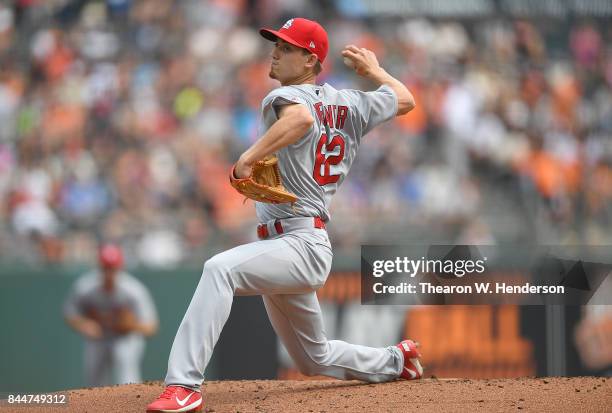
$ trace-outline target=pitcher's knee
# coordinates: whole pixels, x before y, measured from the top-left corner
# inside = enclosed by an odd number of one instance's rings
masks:
[[[327,352],[322,354],[310,354],[308,360],[304,360],[298,364],[298,368],[303,375],[309,376],[322,375],[329,366]]]
[[[298,369],[300,373],[306,376],[313,376],[320,375],[322,372],[322,367],[319,365],[313,362],[302,362],[297,365]]]
[[[236,267],[237,263],[241,260],[232,249],[228,251],[222,252],[215,255],[208,259],[205,263],[205,267],[211,270],[228,271]]]
[[[227,261],[222,255],[224,254],[219,254],[214,256],[205,262],[203,269],[202,278],[206,278],[212,281],[219,286],[222,284],[229,284],[233,290],[233,285],[231,281],[231,267]]]
[[[222,261],[216,258],[218,256],[213,256],[213,257],[207,260],[204,264],[203,273],[206,274],[216,273],[221,272],[222,266],[223,268]]]

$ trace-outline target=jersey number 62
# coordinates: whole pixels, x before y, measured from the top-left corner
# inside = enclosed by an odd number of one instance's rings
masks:
[[[345,143],[344,138],[340,135],[334,135],[329,143],[327,135],[325,133],[321,135],[316,148],[314,169],[313,173],[313,177],[317,183],[321,186],[337,182],[340,178],[340,174],[331,174],[331,165],[337,165],[341,163],[344,157],[345,149]],[[334,152],[337,147],[339,147],[339,153],[334,155],[326,156],[326,153]],[[325,147],[325,153],[323,150]]]

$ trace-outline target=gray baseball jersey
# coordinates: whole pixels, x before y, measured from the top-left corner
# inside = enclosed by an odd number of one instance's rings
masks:
[[[378,124],[396,115],[398,104],[396,94],[385,85],[375,91],[337,90],[327,84],[322,86],[306,85],[281,87],[270,93],[263,101],[262,112],[266,131],[276,120],[279,106],[297,103],[307,106],[316,120],[311,130],[295,143],[278,151],[279,165],[285,187],[300,198],[296,206],[256,203],[257,217],[268,228],[270,236],[266,239],[239,246],[214,256],[205,263],[201,279],[175,337],[169,359],[165,385],[179,385],[199,390],[204,378],[204,372],[220,333],[229,316],[234,295],[262,295],[265,307],[273,327],[301,372],[310,375],[325,375],[343,379],[356,379],[373,382],[387,381],[399,377],[403,367],[403,354],[394,346],[375,348],[327,339],[316,291],[326,282],[332,263],[332,250],[326,229],[315,227],[313,216],[329,221],[329,201],[346,176],[355,157],[363,136]],[[243,337],[247,344],[255,337]],[[281,223],[282,231],[275,229]]]
[[[86,316],[91,312],[96,312],[104,317],[111,317],[118,310],[126,308],[132,310],[141,323],[157,323],[157,313],[152,299],[146,287],[136,278],[124,272],[119,272],[116,276],[114,289],[110,294],[102,289],[102,276],[97,270],[87,273],[77,280],[70,294],[67,298],[64,305],[64,313],[65,317],[76,316]],[[116,335],[108,326],[103,325],[103,337],[111,338]]]
[[[68,318],[76,316],[100,318],[102,320],[109,320],[116,315],[117,310],[130,309],[141,323],[157,323],[157,312],[151,296],[145,286],[136,278],[124,272],[117,273],[114,290],[110,293],[103,290],[102,283],[102,276],[97,270],[86,273],[76,281],[64,304],[64,316]],[[97,340],[86,340],[84,355],[84,369],[87,384],[95,386],[125,383],[141,382],[140,363],[143,355],[145,343],[142,334],[132,333],[118,336],[110,327],[110,323],[101,322],[103,337]]]
[[[365,92],[349,89],[337,90],[328,84],[322,86],[305,84],[278,88],[267,95],[262,102],[262,110],[264,126],[267,131],[277,119],[278,108],[283,105],[299,103],[308,107],[315,121],[314,125],[305,136],[295,143],[278,151],[279,166],[285,187],[299,198],[294,208],[289,204],[278,204],[256,203],[257,218],[262,222],[277,218],[281,219],[296,216],[319,216],[326,221],[330,220],[329,206],[331,199],[346,176],[356,156],[363,136],[379,124],[395,116],[397,112],[397,99],[392,89],[387,86],[382,86],[375,91]]]

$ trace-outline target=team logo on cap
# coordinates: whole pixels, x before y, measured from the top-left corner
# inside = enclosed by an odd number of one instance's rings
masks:
[[[311,40],[309,46],[310,48],[314,49],[315,47],[314,41]]]
[[[282,27],[284,29],[288,29],[293,23],[294,19],[291,19],[287,21]]]

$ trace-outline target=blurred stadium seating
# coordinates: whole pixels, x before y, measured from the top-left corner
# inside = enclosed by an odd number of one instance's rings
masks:
[[[231,163],[258,136],[260,100],[277,84],[267,77],[270,45],[256,33],[261,25],[279,26],[287,17],[302,15],[317,19],[330,31],[331,51],[320,80],[341,87],[369,88],[341,63],[339,49],[351,42],[375,50],[386,69],[406,82],[414,92],[418,106],[414,112],[371,132],[349,178],[334,200],[330,233],[337,252],[359,253],[359,244],[408,241],[482,244],[535,242],[552,243],[609,244],[612,240],[612,38],[606,4],[567,10],[573,2],[546,2],[550,7],[525,8],[525,2],[471,2],[451,19],[431,4],[427,10],[422,2],[266,1],[170,1],[162,0],[54,1],[20,0],[0,6],[0,260],[75,263],[91,261],[98,238],[122,243],[130,264],[169,267],[187,262],[201,263],[208,253],[253,239],[254,212],[229,187],[226,176]],[[404,4],[389,17],[390,4]],[[529,12],[542,14],[538,20],[529,19]]]

